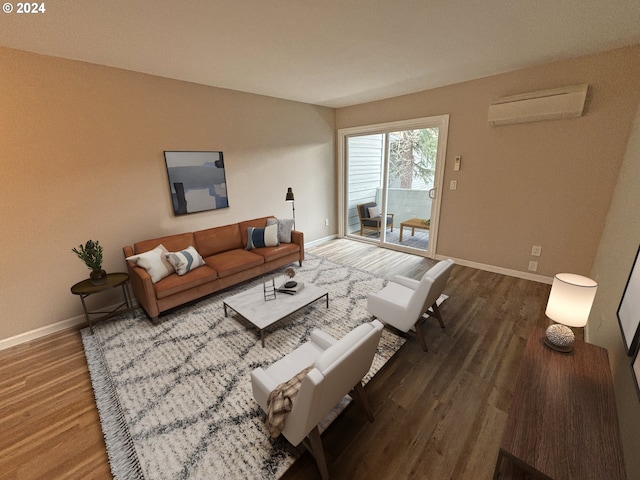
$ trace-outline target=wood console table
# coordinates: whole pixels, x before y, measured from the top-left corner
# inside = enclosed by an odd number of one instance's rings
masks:
[[[534,328],[528,339],[517,383],[494,474],[494,479],[519,478],[533,478],[561,480],[614,480],[626,478],[612,380],[607,351],[603,348],[576,340],[573,351],[567,354],[554,351],[543,344],[545,329]]]

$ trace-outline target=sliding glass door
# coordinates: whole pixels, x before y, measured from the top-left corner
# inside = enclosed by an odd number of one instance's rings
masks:
[[[361,240],[379,243],[384,246],[429,256],[434,256],[437,239],[437,226],[442,184],[442,168],[444,164],[448,116],[440,116],[409,121],[339,130],[341,180],[343,195],[341,199],[344,235]]]

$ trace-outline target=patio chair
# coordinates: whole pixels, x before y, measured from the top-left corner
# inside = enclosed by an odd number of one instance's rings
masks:
[[[379,237],[382,222],[382,218],[380,213],[379,208],[375,202],[370,202],[362,204],[358,204],[357,207],[360,223],[360,235],[362,236],[365,229],[375,230]],[[388,212],[385,224],[387,227],[391,226],[391,232],[393,232],[393,220],[394,214]]]

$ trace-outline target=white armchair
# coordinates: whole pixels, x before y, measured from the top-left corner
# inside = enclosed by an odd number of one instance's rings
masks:
[[[425,273],[420,281],[402,276],[395,276],[380,292],[369,294],[367,306],[368,311],[387,325],[405,333],[416,333],[424,351],[428,350],[422,329],[422,325],[427,316],[433,316],[438,319],[440,326],[445,327],[437,302],[445,287],[454,264],[453,260],[448,259],[439,262]]]
[[[311,333],[310,340],[266,369],[258,368],[250,372],[254,397],[264,411],[268,411],[267,401],[270,394],[280,385],[288,381],[306,367],[314,365],[302,380],[297,395],[293,400],[291,411],[288,413],[282,433],[289,442],[295,446],[302,442],[314,457],[323,479],[328,479],[328,471],[325,460],[318,425],[345,395],[349,394],[361,403],[366,410],[369,420],[373,419],[361,381],[370,369],[384,325],[375,319],[373,322],[360,325],[339,340],[319,330],[315,330]]]

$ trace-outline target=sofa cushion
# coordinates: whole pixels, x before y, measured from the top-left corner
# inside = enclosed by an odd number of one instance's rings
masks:
[[[296,253],[300,251],[300,247],[296,244],[290,243],[282,243],[276,247],[271,247],[257,248],[250,251],[253,253],[263,256],[266,263],[286,256],[292,254]]]
[[[267,247],[274,247],[279,245],[278,236],[278,228],[277,223],[263,228],[249,227],[247,234],[247,244],[246,249],[249,250],[256,248]]]
[[[204,260],[196,250],[194,247],[191,246],[186,249],[179,252],[170,252],[164,255],[173,267],[178,275],[181,276],[196,268],[204,265]]]
[[[126,258],[126,260],[133,262],[139,267],[145,269],[150,276],[153,283],[156,283],[171,274],[175,271],[173,265],[164,257],[168,252],[166,248],[161,244],[154,249],[138,254]]]
[[[205,262],[217,272],[219,278],[223,278],[259,265],[264,264],[264,257],[243,249],[236,249],[204,258]]]
[[[205,258],[209,256],[236,249],[242,249],[247,244],[243,242],[238,223],[194,232],[195,247],[200,254]]]
[[[179,276],[175,273],[163,279],[154,285],[155,292],[158,299],[164,298],[199,286],[214,281],[218,278],[217,273],[214,269],[206,265],[192,270],[181,276]]]

